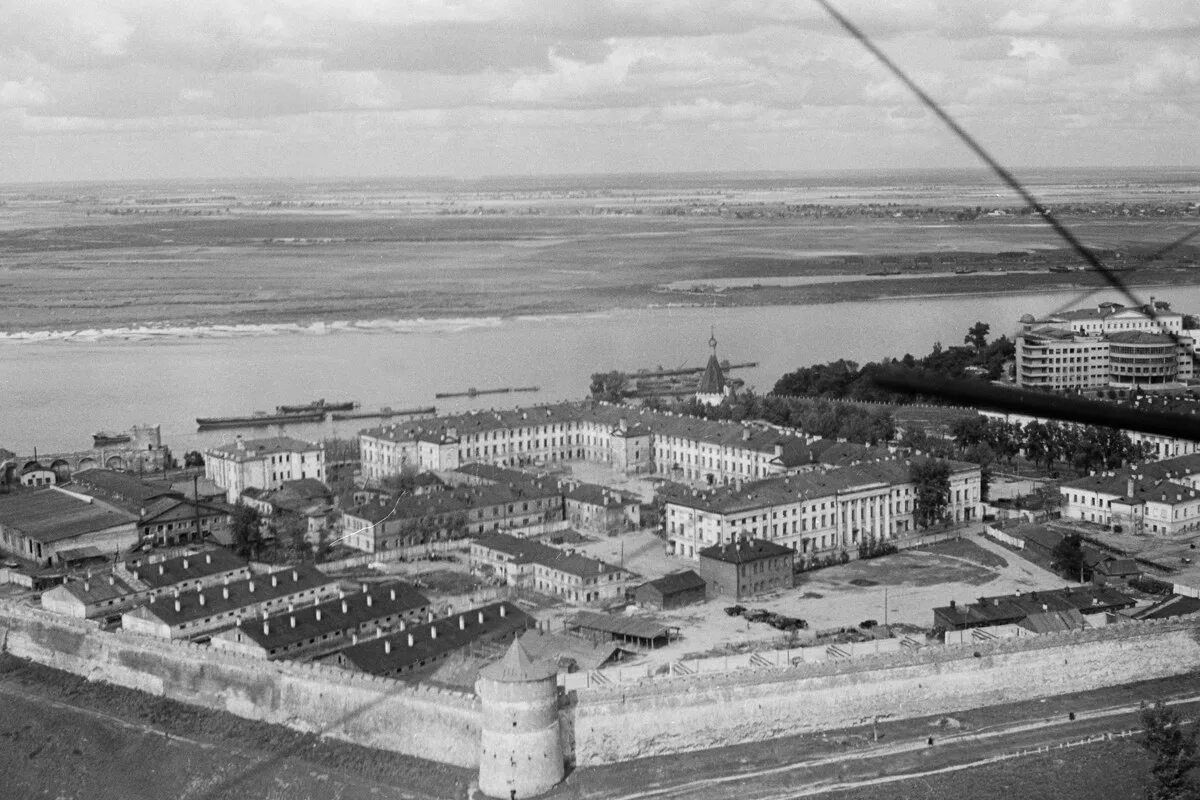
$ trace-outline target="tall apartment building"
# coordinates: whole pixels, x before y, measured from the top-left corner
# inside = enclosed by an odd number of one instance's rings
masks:
[[[205,476],[226,490],[228,502],[236,503],[244,489],[251,488],[269,490],[280,489],[285,481],[312,479],[322,482],[326,480],[324,448],[320,445],[284,436],[250,440],[244,440],[239,436],[233,444],[207,450],[205,454]]]
[[[621,474],[651,473],[677,480],[722,485],[765,478],[812,465],[808,438],[768,428],[709,420],[683,415],[587,401],[496,411],[477,412],[390,425],[363,431],[359,434],[363,477],[369,482],[406,471],[451,470],[472,462],[514,467],[548,465],[558,461],[581,460],[609,464]]]
[[[1168,303],[1152,299],[1143,307],[1128,307],[1112,302],[1101,303],[1094,308],[1075,310],[1040,318],[1027,314],[1020,319],[1021,329],[1016,338],[1016,378],[1019,386],[1055,389],[1158,385],[1187,381],[1194,377],[1193,360],[1196,330],[1184,326],[1191,319],[1171,310]]]
[[[734,487],[679,493],[667,500],[664,511],[669,554],[697,560],[702,549],[715,545],[725,545],[743,538],[759,539],[785,546],[805,558],[856,551],[865,542],[890,540],[917,530],[914,515],[916,496],[907,461],[892,459],[833,469],[781,476]],[[980,518],[980,470],[977,465],[951,461],[950,494],[947,516],[956,523]]]

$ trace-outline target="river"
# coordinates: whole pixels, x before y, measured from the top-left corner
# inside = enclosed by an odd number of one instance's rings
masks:
[[[935,341],[954,346],[977,319],[990,323],[994,335],[1014,332],[1020,315],[1119,299],[1114,291],[1088,297],[1077,291],[1026,295],[927,297],[801,306],[621,310],[598,314],[503,318],[413,324],[402,330],[267,334],[227,338],[185,337],[146,341],[0,341],[0,378],[6,406],[0,426],[0,446],[23,454],[90,448],[92,431],[128,429],[133,424],[161,424],[164,442],[176,453],[221,443],[240,433],[249,437],[279,433],[280,427],[197,433],[194,417],[242,414],[320,398],[357,400],[366,408],[436,405],[443,412],[582,398],[593,372],[644,367],[703,366],[711,329],[715,331],[720,356],[735,362],[756,361],[759,366],[734,373],[759,391],[769,391],[779,376],[798,367],[845,357],[860,361],[928,352]],[[308,439],[351,435],[378,422],[355,420],[288,426],[287,433]],[[542,387],[540,392],[435,401],[434,393],[532,385]],[[1179,311],[1200,309],[1200,285],[1156,290]]]

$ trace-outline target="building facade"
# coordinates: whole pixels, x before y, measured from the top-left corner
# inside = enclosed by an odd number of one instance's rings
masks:
[[[325,482],[325,454],[321,445],[283,436],[252,440],[244,440],[239,436],[232,445],[209,449],[205,454],[205,475],[226,491],[228,503],[236,503],[243,491],[249,488],[272,490],[281,488],[285,482],[309,479]]]
[[[669,554],[696,560],[702,548],[731,543],[746,537],[769,541],[792,549],[802,560],[857,551],[862,545],[884,541],[915,532],[916,488],[909,478],[909,463],[903,460],[891,459],[832,469],[812,471],[707,491],[694,490],[668,497],[664,511]],[[980,518],[980,470],[977,465],[950,461],[949,521],[964,522]]]
[[[739,600],[769,592],[792,588],[794,579],[795,550],[761,539],[739,538],[732,542],[705,547],[699,551],[696,572],[703,578],[708,593],[713,596],[724,596]]]

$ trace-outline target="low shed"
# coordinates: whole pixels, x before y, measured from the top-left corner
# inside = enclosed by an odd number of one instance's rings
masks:
[[[640,585],[634,590],[634,598],[639,605],[665,610],[677,608],[704,601],[706,597],[706,584],[703,578],[691,569],[681,572],[673,573]]]

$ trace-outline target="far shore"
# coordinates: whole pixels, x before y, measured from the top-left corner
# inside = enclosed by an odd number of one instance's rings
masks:
[[[1129,301],[1099,272],[1031,273],[1027,271],[945,276],[940,281],[938,291],[930,292],[930,279],[923,276],[863,276],[861,280],[847,281],[844,276],[831,275],[828,284],[732,286],[718,291],[667,290],[661,286],[635,286],[620,290],[583,291],[565,296],[557,292],[526,299],[524,303],[503,305],[510,298],[498,293],[491,304],[461,304],[449,293],[432,302],[406,308],[401,298],[378,298],[366,307],[340,304],[324,308],[318,298],[246,303],[247,307],[195,308],[193,313],[167,317],[155,315],[152,301],[143,308],[89,309],[95,313],[69,314],[70,320],[45,313],[53,309],[0,309],[0,342],[182,339],[199,337],[224,338],[261,335],[390,332],[443,329],[450,330],[499,324],[504,319],[676,308],[797,306],[948,297],[980,297],[1080,291],[1079,306],[1090,305],[1095,294],[1104,300]],[[1177,269],[1143,269],[1133,273],[1116,273],[1121,279],[1137,277],[1128,288],[1144,303],[1149,297],[1147,290],[1168,289],[1159,299],[1170,301],[1169,288],[1200,284],[1200,274]]]

